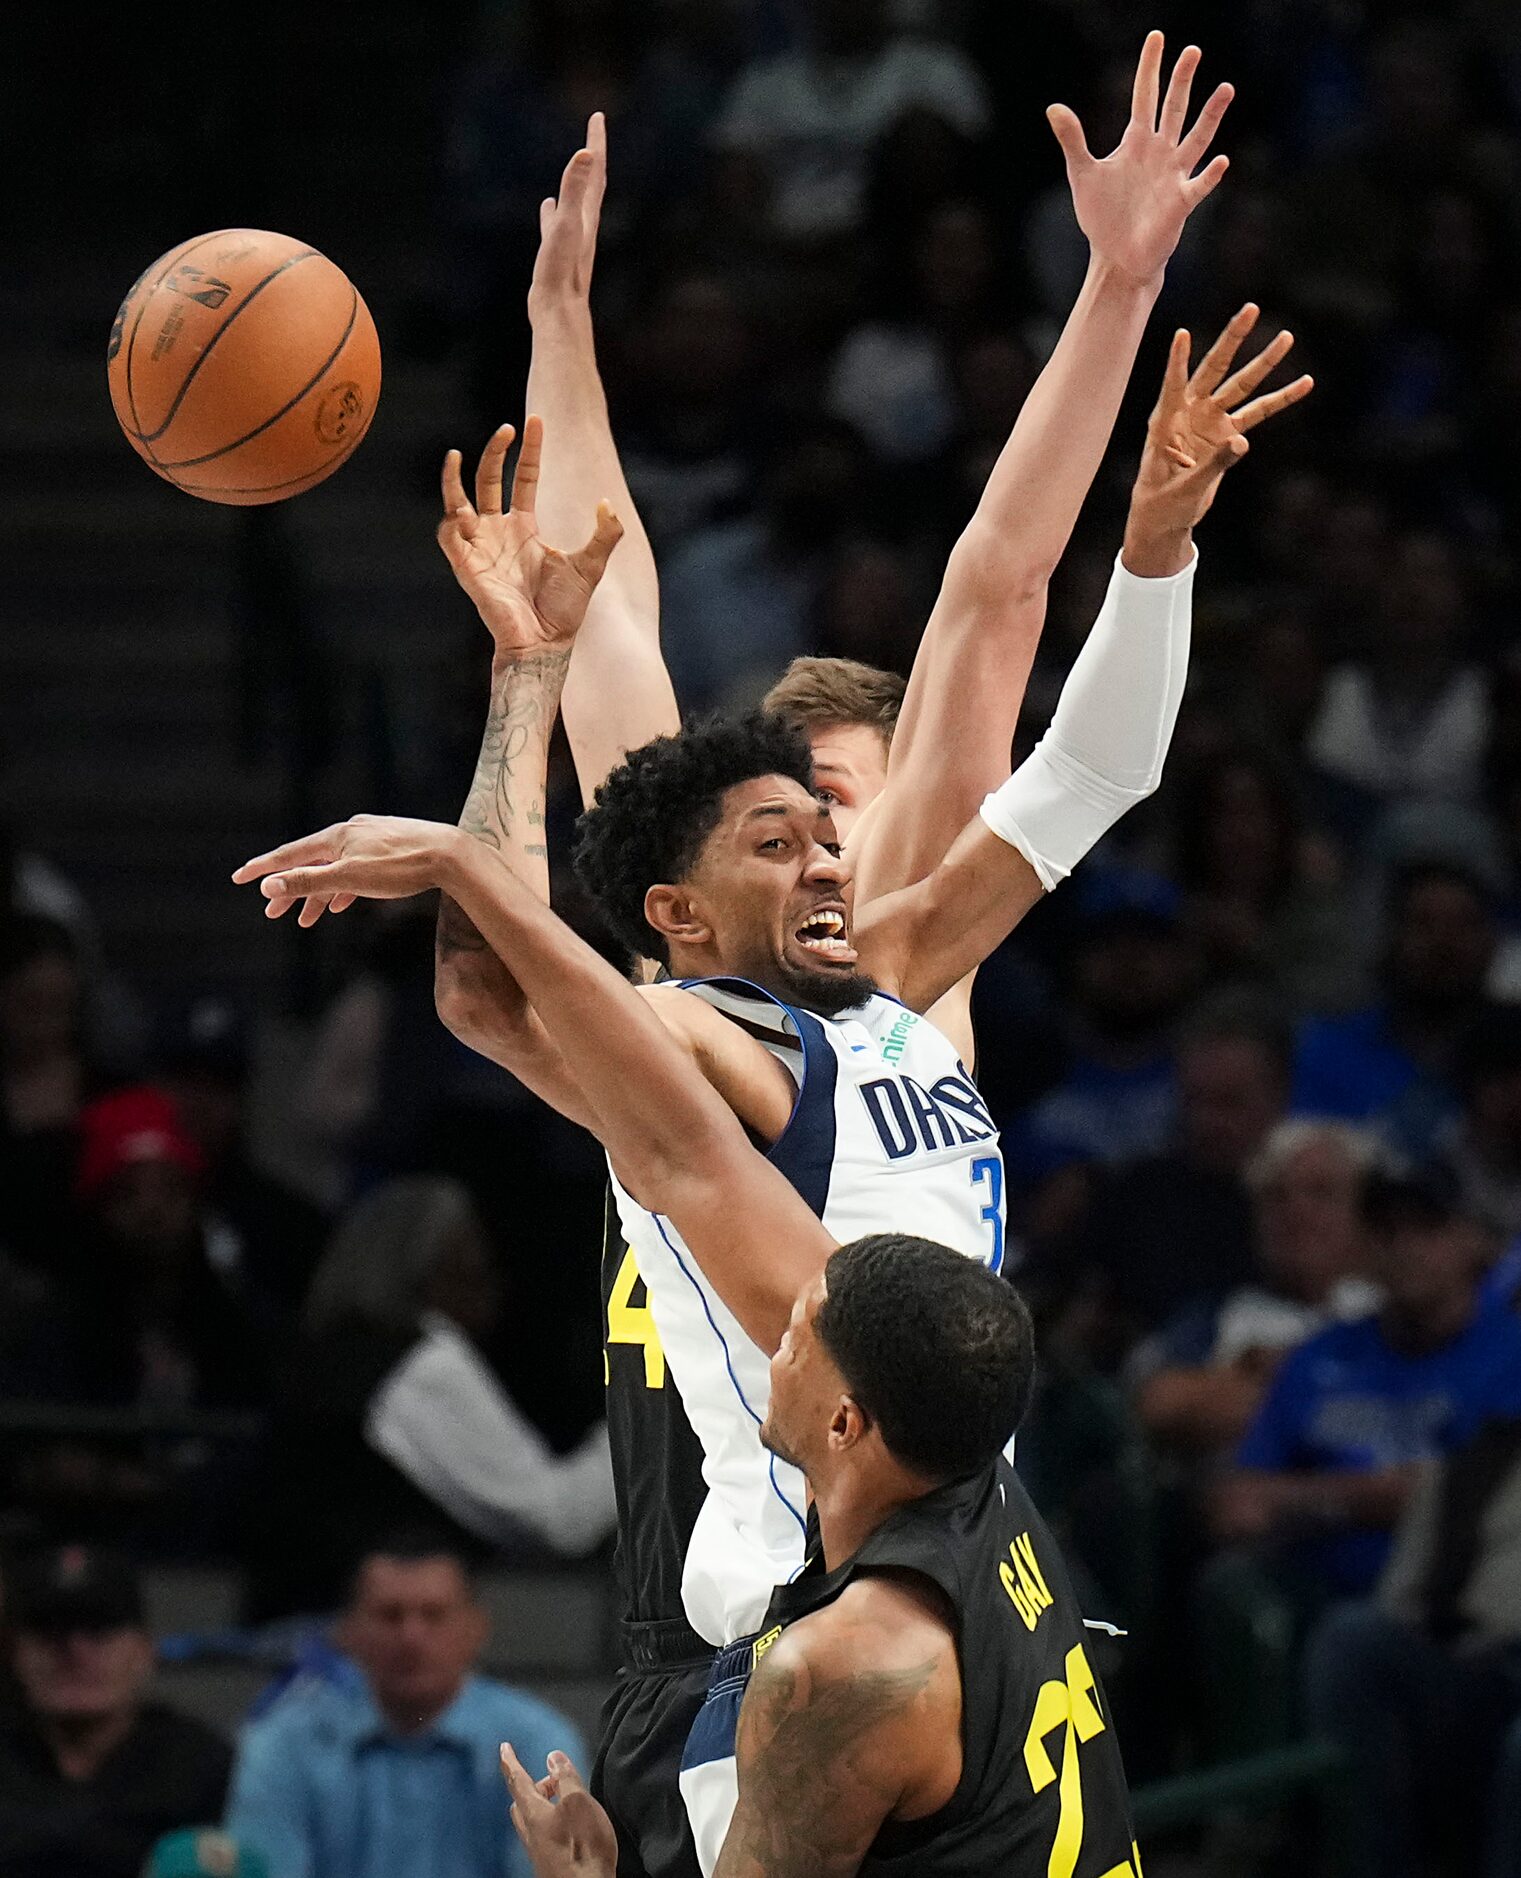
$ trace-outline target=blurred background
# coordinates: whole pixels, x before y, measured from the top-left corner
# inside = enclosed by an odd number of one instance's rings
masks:
[[[547,1700],[589,1736],[614,1663],[608,1516],[598,1458],[601,1159],[590,1142],[452,1039],[432,1014],[431,905],[269,928],[227,875],[248,854],[359,808],[456,818],[479,738],[489,645],[433,545],[440,457],[521,416],[536,213],[596,107],[609,113],[612,170],[593,300],[616,437],[661,564],[665,650],[685,707],[753,700],[795,652],[846,654],[906,672],[951,546],[1075,295],[1086,261],[1043,106],[1065,99],[1101,150],[1117,139],[1144,30],[1204,46],[1204,80],[1233,79],[1228,180],[1186,229],[1109,457],[1060,572],[1016,750],[1038,737],[1103,592],[1168,332],[1212,334],[1247,297],[1295,334],[1314,399],[1263,433],[1205,525],[1190,687],[1164,788],[992,960],[978,982],[980,1080],[1005,1134],[1016,1276],[1040,1316],[1044,1375],[1022,1462],[1099,1615],[1130,1633],[1105,1662],[1153,1871],[1252,1872],[1293,1846],[1331,1871],[1521,1873],[1521,1366],[1513,1336],[1521,1207],[1521,478],[1521,34],[1509,2],[994,0],[510,0],[456,7],[269,4],[213,22],[30,10],[10,21],[0,124],[10,261],[0,278],[0,1596],[10,1630],[0,1746],[0,1865],[7,1873],[132,1874],[156,1832],[214,1821],[217,1774],[94,1865],[57,1824],[50,1865],[6,1809],[26,1758],[74,1702],[27,1650],[69,1611],[157,1637],[156,1682],[118,1667],[114,1714],[160,1697],[228,1741],[274,1678],[384,1677],[361,1647],[335,1665],[323,1630],[367,1548],[428,1575],[398,1530],[445,1525],[493,1622],[468,1661]],[[151,258],[202,227],[287,230],[331,254],[368,298],[384,346],[385,389],[366,445],[331,483],[278,509],[225,511],[170,491],[133,458],[110,416],[102,357],[116,303]],[[431,1337],[459,1339],[512,1478],[479,1493],[405,1463],[375,1406]],[[831,140],[795,102],[822,72],[853,102]],[[557,863],[576,810],[568,762],[551,801]],[[1395,1154],[1403,1171],[1368,1201],[1366,1171]]]

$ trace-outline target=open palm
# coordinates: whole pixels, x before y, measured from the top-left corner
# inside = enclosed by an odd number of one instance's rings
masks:
[[[491,633],[498,655],[568,648],[585,617],[592,595],[624,530],[607,503],[599,504],[593,537],[571,554],[549,546],[539,536],[535,506],[543,450],[543,421],[531,416],[526,422],[508,509],[502,507],[504,461],[516,435],[511,425],[501,426],[487,443],[477,467],[474,505],[465,496],[459,451],[448,452],[441,477],[445,516],[438,529],[438,541],[460,584],[471,597]]]
[[[1047,115],[1064,155],[1077,218],[1095,256],[1140,283],[1161,273],[1177,244],[1189,215],[1216,187],[1228,168],[1228,158],[1216,155],[1196,176],[1234,94],[1230,84],[1218,85],[1185,136],[1184,131],[1193,79],[1202,54],[1190,45],[1179,56],[1158,111],[1164,41],[1159,31],[1146,38],[1136,72],[1130,117],[1118,148],[1102,159],[1091,155],[1078,117],[1065,105],[1051,105]]]

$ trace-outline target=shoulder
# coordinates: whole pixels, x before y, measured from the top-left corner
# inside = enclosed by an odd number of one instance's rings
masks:
[[[301,1675],[278,1693],[266,1709],[244,1725],[240,1737],[241,1753],[275,1757],[288,1753],[295,1756],[320,1743],[329,1743],[351,1732],[356,1727],[356,1695],[317,1675]]]
[[[946,1670],[957,1673],[956,1640],[939,1594],[930,1584],[909,1573],[874,1572],[855,1578],[834,1602],[789,1626],[758,1662],[751,1681],[761,1700],[796,1709],[823,1707],[833,1711],[860,1710],[879,1722],[935,1702]]]
[[[559,1747],[571,1753],[573,1743],[579,1740],[579,1731],[569,1718],[543,1700],[507,1684],[485,1677],[474,1677],[467,1686],[466,1698],[477,1719],[489,1726],[494,1738],[511,1739],[531,1736],[551,1747]]]

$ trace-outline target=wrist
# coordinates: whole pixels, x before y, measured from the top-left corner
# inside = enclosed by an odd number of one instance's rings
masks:
[[[1170,578],[1184,572],[1192,562],[1195,552],[1191,527],[1150,523],[1133,512],[1127,521],[1121,552],[1121,563],[1126,571],[1137,578],[1154,579]]]
[[[431,860],[437,888],[455,900],[468,877],[471,852],[480,845],[475,838],[457,826],[440,830]]]
[[[527,306],[530,324],[537,339],[552,341],[557,339],[574,344],[591,344],[593,329],[589,301],[583,298],[556,292],[541,294],[530,291]]]
[[[1165,273],[1160,269],[1146,276],[1139,276],[1094,249],[1090,249],[1087,279],[1094,291],[1108,299],[1132,302],[1149,310],[1160,295]]]

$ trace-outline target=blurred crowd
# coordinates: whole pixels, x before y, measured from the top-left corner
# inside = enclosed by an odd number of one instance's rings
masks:
[[[1093,1611],[1133,1631],[1114,1694],[1137,1774],[1318,1732],[1343,1742],[1359,1768],[1361,1872],[1435,1871],[1423,1832],[1490,1878],[1521,1870],[1521,724],[1521,506],[1508,448],[1521,410],[1521,37],[1504,1],[1246,0],[1160,10],[1240,92],[1221,138],[1232,172],[1184,235],[1111,454],[1059,575],[1016,751],[1037,736],[1102,594],[1167,333],[1212,334],[1245,299],[1294,332],[1316,395],[1261,438],[1202,529],[1193,670],[1166,783],[1001,950],[978,980],[979,1079],[1004,1132],[1016,1271],[1043,1328],[1044,1376],[1021,1464],[1084,1574]],[[89,910],[17,830],[0,853],[0,1491],[14,1548],[60,1537],[241,1562],[251,1622],[337,1609],[358,1551],[423,1515],[470,1556],[581,1556],[606,1540],[609,1518],[596,1348],[602,1174],[593,1149],[435,1023],[426,908],[351,917],[351,968],[307,1038],[284,1162],[253,1147],[260,1015],[228,995],[146,1014],[103,957]],[[537,210],[595,107],[608,111],[612,163],[594,303],[615,431],[661,566],[664,645],[685,707],[752,701],[796,652],[839,653],[906,672],[947,555],[1075,294],[1086,260],[1042,107],[1071,103],[1097,151],[1117,137],[1146,12],[1090,0],[496,0],[455,83],[442,193],[460,293],[446,324],[485,428],[520,409]],[[549,819],[557,854],[575,806],[563,773]]]

